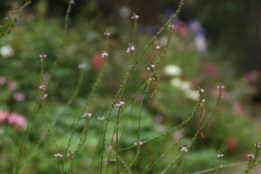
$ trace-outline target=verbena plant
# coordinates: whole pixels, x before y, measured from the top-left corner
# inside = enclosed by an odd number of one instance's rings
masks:
[[[215,105],[209,113],[205,115],[204,90],[198,87],[198,100],[194,109],[189,117],[175,127],[157,136],[147,139],[142,139],[142,120],[143,122],[142,111],[143,105],[149,105],[157,91],[158,84],[161,82],[157,72],[161,71],[157,69],[160,62],[165,55],[169,47],[173,26],[171,22],[176,18],[183,6],[183,0],[182,0],[174,16],[167,21],[138,56],[135,55],[135,47],[137,31],[137,23],[139,16],[134,13],[132,17],[134,23],[132,40],[127,49],[128,57],[128,66],[123,80],[112,102],[107,115],[98,117],[101,120],[100,133],[93,158],[93,163],[99,161],[99,173],[109,173],[113,172],[120,173],[153,173],[154,168],[166,155],[171,153],[171,150],[175,148],[181,151],[179,154],[174,156],[172,161],[170,161],[160,173],[167,173],[173,164],[177,164],[176,173],[183,173],[185,167],[187,162],[186,154],[191,148],[196,139],[200,139],[207,147],[208,143],[206,140],[203,129],[219,104],[224,86],[218,86],[219,94]],[[64,108],[51,123],[47,119],[47,99],[48,83],[44,84],[45,62],[49,57],[44,53],[40,54],[41,68],[38,93],[33,112],[29,118],[27,126],[20,143],[18,154],[14,154],[14,150],[1,133],[1,138],[13,161],[14,167],[14,173],[18,174],[23,172],[25,168],[36,156],[45,151],[46,147],[50,146],[51,144],[55,145],[56,151],[53,155],[57,158],[57,164],[59,173],[74,173],[74,162],[77,154],[84,146],[87,140],[90,130],[91,119],[92,113],[89,112],[91,101],[106,72],[108,64],[108,60],[111,54],[109,48],[110,36],[110,32],[105,32],[106,42],[104,46],[104,50],[101,54],[104,59],[104,62],[84,106],[71,124],[63,133],[56,137],[53,129],[57,122],[64,113],[65,109],[69,107],[77,96],[84,78],[84,64],[78,65],[81,70],[75,92],[71,97]],[[195,134],[192,140],[185,147],[180,143],[186,137],[182,137],[175,142],[157,158],[149,163],[141,170],[138,163],[142,160],[141,155],[143,146],[156,140],[184,126],[198,115],[198,121]],[[148,79],[138,89],[133,97],[128,98],[126,94],[130,80],[133,75],[134,70],[148,49],[154,46],[157,53],[154,63],[148,62],[148,70],[150,73]],[[53,142],[47,142],[45,147],[39,152],[35,152],[46,138],[40,138],[36,145],[32,149],[30,153],[25,151],[29,136],[34,124],[35,116],[40,108],[42,118],[45,128]],[[261,159],[257,158],[258,155],[259,143],[255,143],[256,150],[254,155],[249,154],[249,161],[235,164],[221,165],[221,158],[223,155],[220,151],[216,154],[218,158],[216,167],[195,173],[203,173],[213,171],[220,174],[220,169],[248,163],[247,169],[242,173],[247,173],[261,162]],[[139,104],[138,118],[135,123],[137,126],[136,142],[132,146],[124,147],[121,142],[126,126],[131,123],[129,119],[134,107]],[[65,19],[64,31],[56,60],[51,71],[49,81],[51,81],[53,72],[56,70],[63,47],[67,32],[70,11],[74,1],[70,0]],[[18,10],[12,12],[12,17],[0,29],[0,38],[9,33],[15,22],[23,9],[31,3],[28,1]],[[76,131],[80,122],[84,122],[81,135],[78,140],[78,146],[75,148],[71,146]],[[157,40],[158,36],[167,30],[168,32],[167,43],[164,48],[157,44]],[[121,154],[131,149],[135,149],[136,153],[133,159],[124,159]],[[59,138],[70,133],[66,148],[62,148],[59,144]],[[122,118],[126,115],[127,118],[124,123]],[[89,171],[95,166],[91,165]],[[113,126],[109,127],[110,122]],[[120,124],[124,125],[121,129]]]

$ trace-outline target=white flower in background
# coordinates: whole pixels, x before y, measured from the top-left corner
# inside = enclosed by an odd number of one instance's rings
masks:
[[[197,91],[193,90],[186,90],[185,92],[185,96],[190,99],[193,100],[198,100],[199,95]]]
[[[189,90],[190,90],[192,85],[191,82],[186,80],[187,81],[182,81],[181,86],[180,84],[180,89],[184,91]]]
[[[165,46],[167,45],[168,37],[164,36],[160,36],[162,37],[159,37],[159,43],[160,45]]]
[[[131,13],[131,9],[129,7],[125,6],[124,6],[120,8],[119,11],[121,17],[125,18],[129,17]]]
[[[178,88],[180,88],[180,87],[182,84],[182,80],[179,78],[172,78],[170,82],[171,86]]]
[[[169,64],[171,65],[166,65],[164,69],[165,70],[163,70],[165,75],[174,76],[176,76],[181,75],[182,71],[180,67],[175,65],[173,65]]]
[[[192,85],[190,81],[186,80],[184,80],[184,81],[177,77],[176,78],[172,78],[170,82],[171,84],[171,86],[178,88],[183,91],[187,91],[190,90]]]
[[[9,45],[7,45],[0,48],[0,54],[5,58],[7,58],[13,55],[14,55],[14,51],[12,47]]]

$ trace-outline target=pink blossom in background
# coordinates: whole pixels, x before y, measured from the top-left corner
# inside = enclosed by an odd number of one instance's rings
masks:
[[[101,67],[104,61],[104,58],[103,57],[99,55],[94,55],[96,56],[92,57],[91,63],[93,68],[97,70],[99,70]]]
[[[226,142],[228,149],[233,150],[237,147],[237,140],[236,139],[232,137],[228,137]]]
[[[213,76],[216,76],[214,77],[218,76],[218,74],[216,66],[212,64],[208,63],[202,63],[204,62],[200,63],[200,65],[199,65],[201,69]]]
[[[10,90],[15,90],[17,87],[17,83],[13,81],[12,81],[7,84],[7,88]]]
[[[141,77],[143,80],[147,80],[150,74],[150,72],[146,71],[141,73]]]
[[[157,129],[158,131],[162,133],[166,131],[166,127],[163,125],[159,125]]]
[[[46,133],[45,132],[41,132],[39,135],[39,136],[41,139],[45,137]]]
[[[9,112],[7,111],[0,111],[0,123],[3,122],[7,121],[8,120]]]
[[[11,125],[16,125],[20,127],[20,128],[24,128],[26,123],[26,120],[24,116],[16,114],[17,113],[11,113],[13,114],[9,115],[8,120],[8,124]]]
[[[6,83],[6,78],[4,77],[0,77],[0,84],[3,85]]]
[[[243,79],[244,79],[249,83],[254,82],[258,79],[259,75],[258,71],[254,70],[250,73],[247,73],[243,74]]]
[[[104,160],[103,165],[107,166],[108,164],[108,160]]]
[[[210,91],[211,95],[215,96],[216,97],[220,96],[219,95],[219,89],[217,88],[211,88]],[[222,90],[221,98],[226,97],[227,96],[227,92],[223,89]]]
[[[14,100],[19,101],[24,101],[25,97],[26,96],[22,93],[18,92],[13,95]]]
[[[157,123],[162,123],[163,121],[163,117],[160,115],[156,115],[154,118]]]
[[[174,133],[173,131],[173,136],[176,140],[181,138],[183,135],[181,131],[175,131]]]
[[[43,85],[46,86],[47,86],[51,75],[48,73],[44,73],[43,76]]]
[[[245,113],[244,110],[242,103],[238,102],[235,102],[233,105],[233,109],[234,113],[241,115],[243,115]]]
[[[182,21],[177,21],[179,22],[175,23],[175,27],[171,29],[173,30],[172,31],[176,32],[183,36],[186,36],[188,34],[188,30],[187,29]]]

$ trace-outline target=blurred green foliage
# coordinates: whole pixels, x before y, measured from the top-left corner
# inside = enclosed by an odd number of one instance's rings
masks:
[[[211,111],[217,99],[216,85],[226,85],[220,105],[203,130],[208,145],[206,148],[203,142],[196,140],[188,154],[184,172],[194,172],[198,170],[217,166],[217,148],[225,154],[226,158],[224,162],[239,161],[243,160],[247,151],[254,149],[253,144],[258,141],[259,133],[258,123],[250,120],[243,105],[249,106],[249,97],[252,91],[251,86],[244,79],[236,77],[235,71],[227,61],[220,62],[219,58],[223,54],[212,47],[204,58],[198,55],[193,38],[195,33],[188,29],[188,34],[184,36],[177,32],[173,32],[168,51],[157,69],[159,80],[156,93],[149,104],[149,95],[145,99],[145,104],[142,108],[141,137],[142,141],[156,136],[174,127],[188,117],[195,108],[197,96],[189,94],[196,92],[198,86],[205,89],[204,96],[207,114]],[[47,122],[51,123],[64,108],[66,103],[75,91],[80,72],[77,65],[85,63],[84,78],[78,95],[71,105],[65,109],[64,113],[52,130],[60,148],[65,150],[70,133],[62,134],[79,114],[94,83],[102,60],[99,56],[104,49],[105,41],[103,34],[106,28],[111,34],[109,45],[109,65],[104,78],[88,108],[88,112],[93,113],[90,123],[90,130],[86,143],[76,156],[74,163],[75,173],[87,172],[96,174],[99,170],[99,152],[101,148],[97,143],[100,136],[100,126],[105,126],[96,117],[102,115],[107,115],[114,96],[120,85],[127,68],[127,56],[126,49],[131,40],[132,28],[131,19],[122,19],[122,25],[112,25],[107,28],[106,19],[79,16],[70,21],[69,30],[67,34],[59,56],[57,67],[53,70],[52,79],[49,83],[47,103]],[[63,29],[63,19],[57,16],[44,18],[36,15],[32,21],[32,15],[29,11],[14,28],[11,34],[3,38],[0,43],[0,47],[8,45],[12,47],[14,54],[7,57],[0,56],[0,77],[6,77],[7,83],[0,85],[0,109],[21,114],[28,118],[33,110],[40,82],[40,76],[41,62],[39,56],[43,52],[48,55],[45,61],[45,72],[46,84],[53,67],[61,46]],[[187,145],[195,134],[200,112],[184,127],[159,139],[141,146],[141,153],[137,168],[138,173],[142,172],[149,162],[155,160],[181,136],[185,136],[178,147],[174,149],[153,168],[153,173],[159,173],[171,162],[180,151],[181,145]],[[29,137],[25,154],[41,152],[40,154],[30,160],[25,167],[23,173],[57,173],[57,160],[53,155],[57,152],[49,136],[35,149],[36,144],[46,131],[44,127],[40,112],[36,116]],[[146,53],[139,63],[130,79],[124,100],[129,100],[148,77],[148,63],[152,63],[156,57],[155,44]],[[139,99],[129,116],[131,106],[126,104],[126,108],[119,129],[122,130],[126,121],[129,120],[120,143],[121,148],[132,146],[137,139],[137,122],[139,113],[140,101]],[[24,130],[0,122],[1,129],[5,138],[11,146],[16,155]],[[7,150],[3,147],[3,143],[0,139],[0,173],[11,173],[14,165]],[[137,33],[137,42],[135,46],[135,56],[139,55],[152,36],[144,30]],[[76,149],[84,124],[81,120],[79,124],[72,142],[71,149]],[[119,154],[129,164],[135,156],[135,149],[130,149]],[[167,65],[174,65],[180,68],[182,72],[176,75],[168,75],[165,70]],[[114,124],[117,118],[117,112],[114,108],[108,130],[108,140],[112,134]],[[220,3],[217,11],[227,7],[230,11],[237,12],[238,7],[228,3]],[[16,92],[24,93],[25,97],[24,101],[18,101],[13,97]],[[89,12],[94,12],[100,8],[89,1]],[[202,15],[202,20],[210,26],[213,26],[208,15]],[[163,46],[167,31],[158,38],[158,42]],[[181,160],[168,170],[169,174],[175,172]],[[17,86],[14,90],[8,87],[8,82],[15,82]],[[155,86],[151,86],[150,94],[155,90]],[[116,171],[114,167],[110,167],[110,173]],[[161,21],[166,21],[167,17],[163,16]],[[182,86],[185,82],[190,85],[186,87]],[[235,106],[236,101],[243,104]],[[110,165],[115,166],[115,162],[109,162]]]

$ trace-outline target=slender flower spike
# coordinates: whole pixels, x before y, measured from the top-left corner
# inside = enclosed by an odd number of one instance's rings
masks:
[[[182,147],[180,151],[187,152],[188,152],[188,151],[187,147]]]
[[[161,47],[162,46],[156,46],[156,48],[158,51]]]
[[[138,145],[143,145],[143,142],[139,141],[138,140]],[[137,142],[135,142],[134,145],[137,145]]]
[[[218,154],[217,157],[220,158],[224,156],[223,154]]]
[[[133,19],[138,19],[139,17],[139,16],[135,14],[130,18]]]
[[[107,58],[108,54],[109,53],[104,52],[101,54],[103,58],[104,57],[106,56]]]
[[[44,94],[43,97],[43,99],[46,99],[48,96],[48,94]]]
[[[112,146],[109,146],[107,149],[108,152],[111,152],[112,148]]]
[[[247,157],[254,159],[256,157],[252,154],[247,154]]]
[[[99,116],[98,119],[102,121],[106,118],[103,116]]]
[[[260,143],[258,142],[254,145],[258,148],[260,148]]]
[[[63,155],[59,153],[53,155],[57,157],[62,157]]]
[[[120,106],[119,107],[123,105],[125,102],[121,101],[118,102],[120,103],[116,103],[116,106]]]
[[[80,64],[77,66],[81,69],[85,67],[85,65],[84,64]]]
[[[86,116],[91,117],[92,115],[92,113],[85,112],[82,116],[83,117],[88,117]]]
[[[106,36],[110,36],[110,33],[106,32],[103,34]]]

